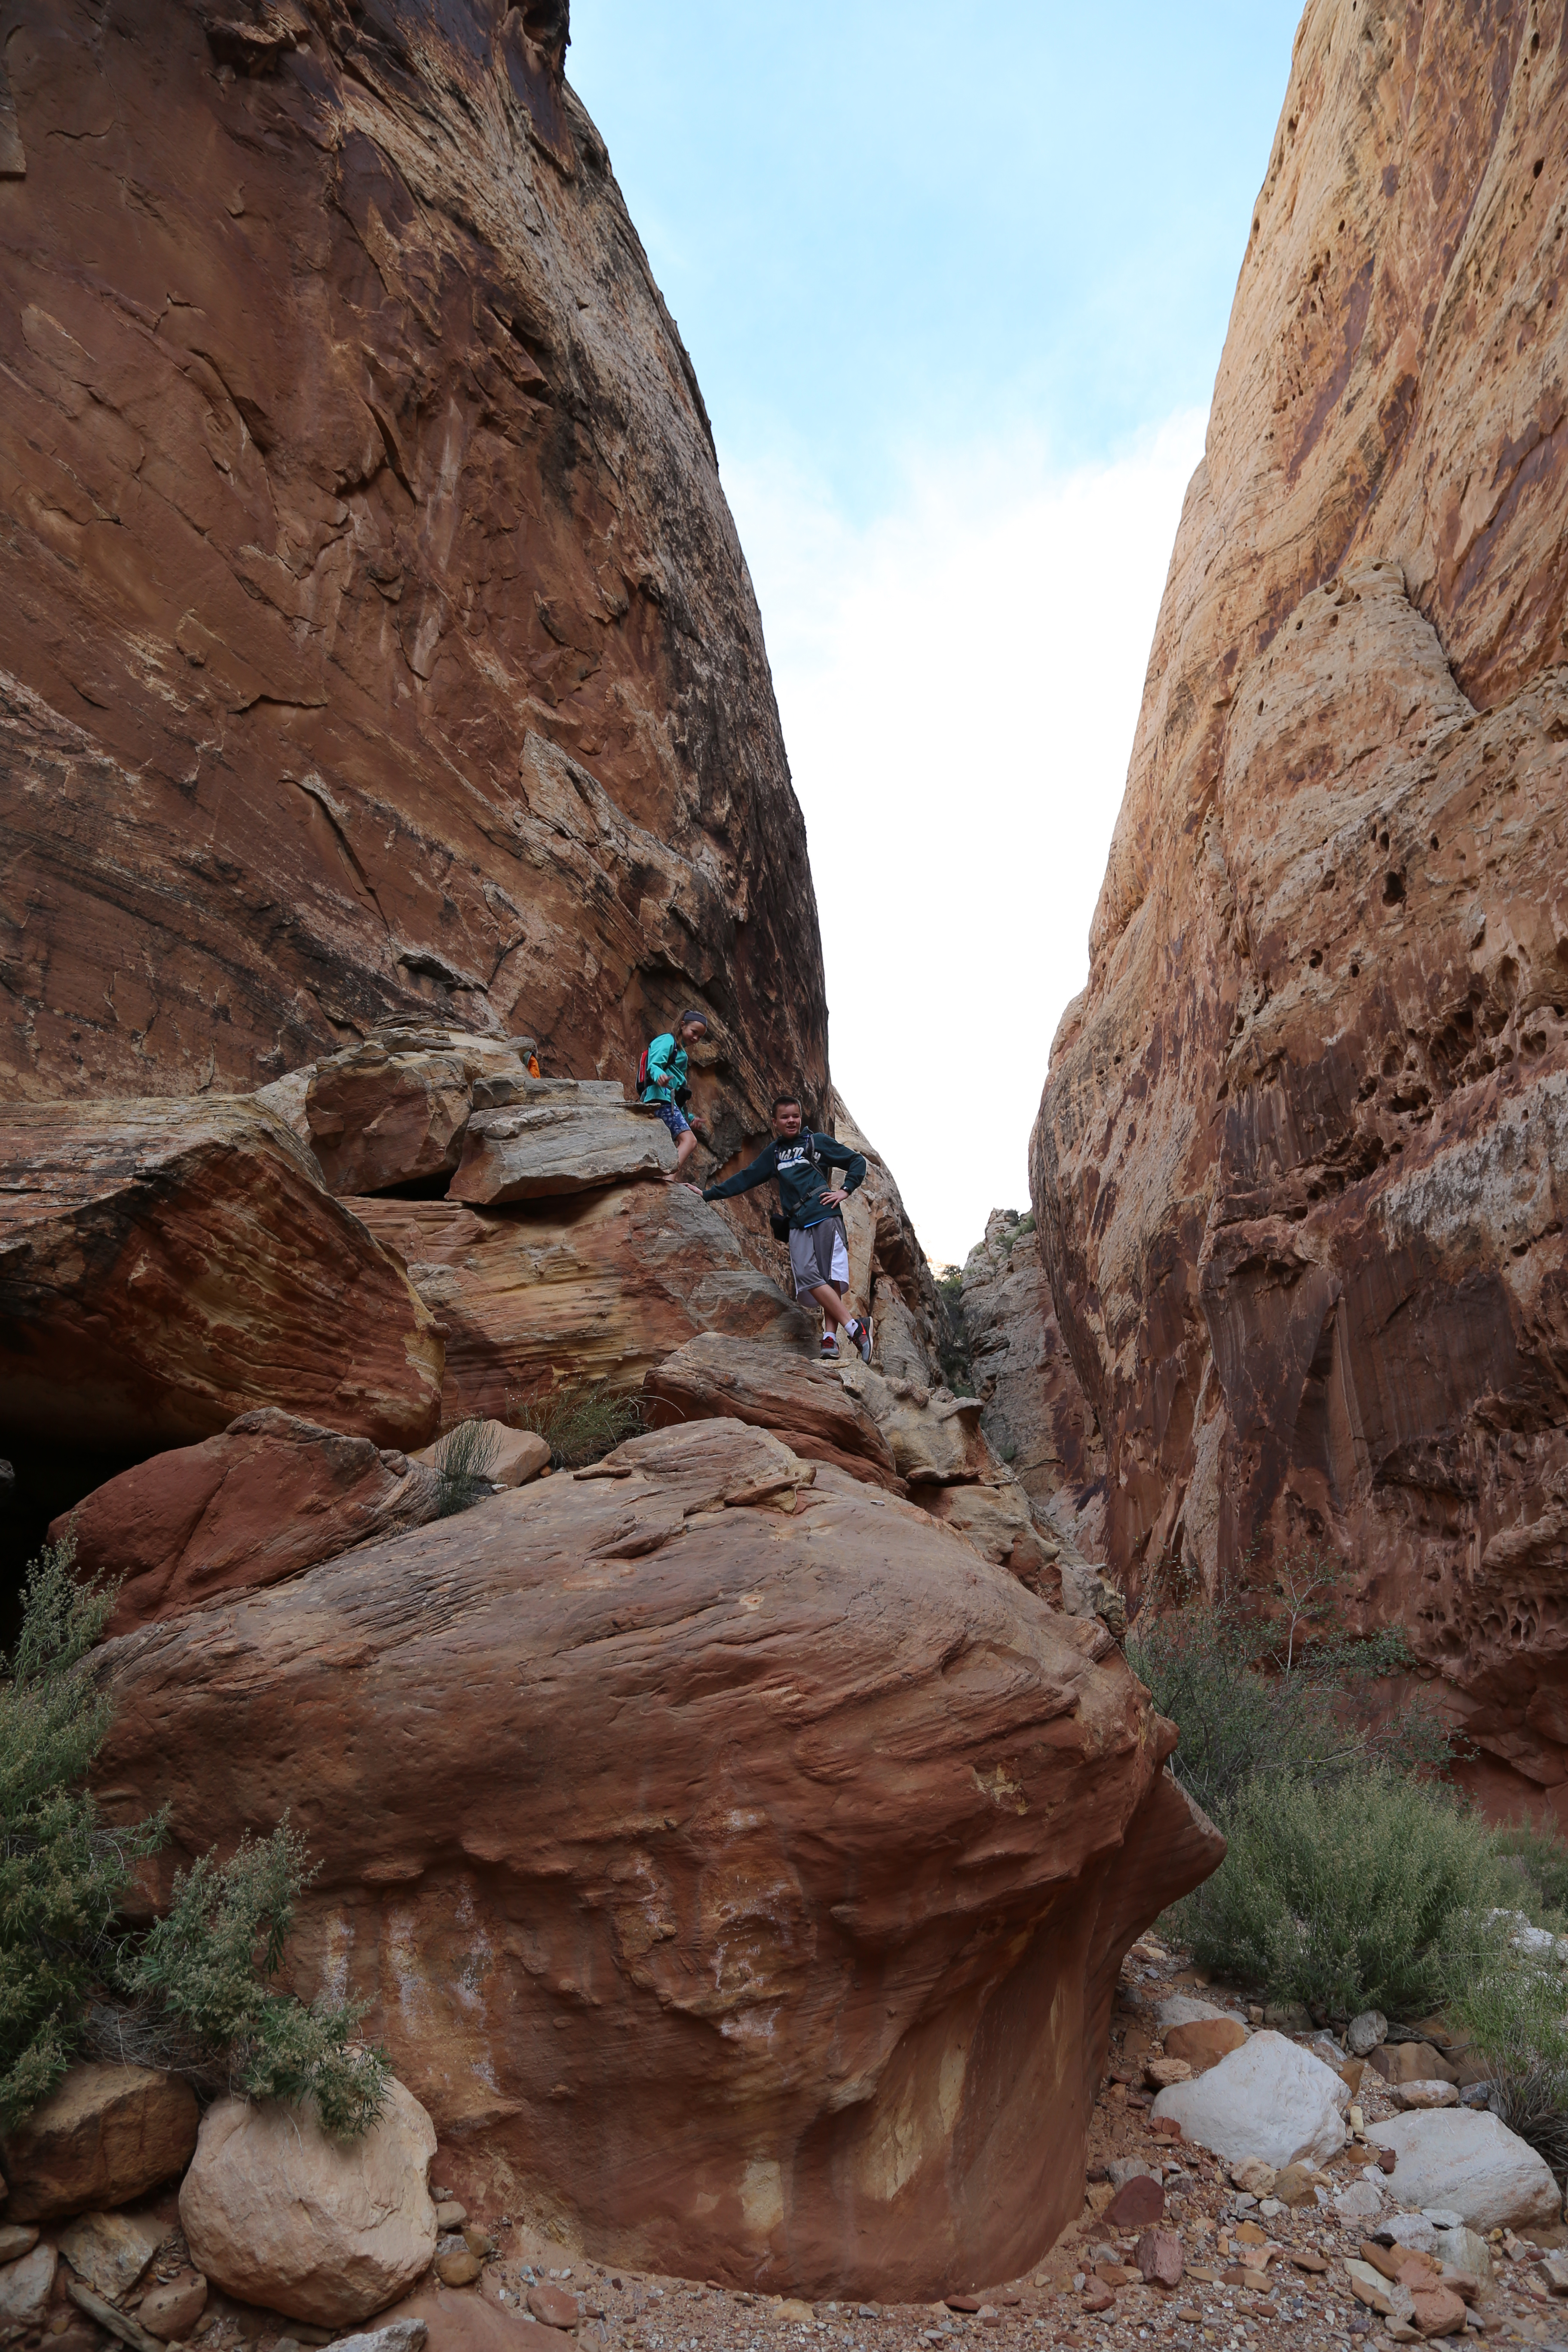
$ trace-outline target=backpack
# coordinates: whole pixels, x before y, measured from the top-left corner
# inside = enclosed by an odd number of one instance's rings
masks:
[[[773,1237],[778,1242],[787,1244],[792,1229],[789,1217],[782,1213],[770,1213],[769,1222]],[[805,1142],[805,1157],[811,1166],[821,1171],[822,1163],[816,1150],[812,1131],[803,1125],[800,1139],[795,1139]]]
[[[637,1065],[635,1087],[637,1099],[639,1103],[649,1082],[648,1072],[648,1058],[652,1040],[643,1047]],[[690,1099],[690,1087],[683,1084],[673,1090],[673,1098],[678,1107],[683,1108]]]

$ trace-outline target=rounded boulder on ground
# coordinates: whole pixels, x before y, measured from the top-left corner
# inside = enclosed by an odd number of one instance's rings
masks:
[[[17,2222],[50,2220],[124,2204],[183,2171],[196,2144],[198,2117],[195,2099],[188,2084],[177,2076],[143,2067],[84,2063],[71,2067],[54,2093],[0,2146],[0,2162],[8,2186],[7,2220]]]
[[[324,2132],[309,2110],[275,2101],[253,2105],[233,2097],[216,2103],[203,2119],[195,2156],[180,2192],[180,2217],[193,2260],[205,2276],[236,2298],[320,2326],[337,2327],[370,2317],[397,2299],[428,2268],[437,2246],[436,2212],[426,2184],[437,2137],[427,2114],[403,2084],[395,2082],[383,2116],[361,2138],[343,2142]]]
[[[1404,2115],[1368,2129],[1369,2144],[1392,2150],[1396,2158],[1394,2187],[1402,2205],[1427,2210],[1451,2209],[1471,2230],[1481,2233],[1498,2228],[1523,2229],[1554,2225],[1561,2217],[1562,2197],[1549,2167],[1539,2154],[1490,2113],[1459,2107]]]
[[[1301,2162],[1324,2163],[1344,2147],[1347,2135],[1342,2114],[1349,2100],[1348,2088],[1332,2069],[1276,2032],[1260,2031],[1195,2080],[1162,2091],[1152,2105],[1155,2117],[1171,2116],[1181,2125],[1184,2138],[1205,2147],[1233,2166],[1251,2157],[1277,2168]]]

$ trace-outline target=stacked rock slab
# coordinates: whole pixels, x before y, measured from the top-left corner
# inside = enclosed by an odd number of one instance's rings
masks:
[[[675,1167],[676,1149],[667,1128],[647,1108],[626,1105],[620,1084],[541,1081],[524,1081],[518,1106],[475,1115],[468,1124],[461,1160],[448,1189],[449,1198],[481,1206],[558,1198],[607,1185],[670,1173]]]
[[[647,1371],[702,1330],[714,1330],[795,1352],[815,1345],[813,1325],[742,1250],[727,1223],[686,1188],[639,1181],[517,1208],[482,1209],[450,1201],[363,1200],[353,1203],[356,1215],[384,1246],[399,1255],[442,1337],[445,1351],[444,1425],[475,1414],[507,1419],[561,1387],[634,1392]]]
[[[715,1016],[705,1100],[726,1153],[763,1125],[775,1072],[824,1091],[826,1021],[814,894],[752,586],[724,498],[700,391],[592,124],[563,75],[568,10],[381,0],[367,32],[353,9],[264,11],[144,0],[105,51],[92,0],[19,0],[7,17],[5,67],[22,176],[6,178],[0,323],[8,392],[1,419],[0,936],[7,975],[0,1093],[50,1097],[251,1088],[406,1011],[538,1034],[548,1069],[631,1073],[640,1045],[690,998]],[[153,210],[127,215],[127,185],[162,189]]]
[[[902,1492],[893,1455],[869,1411],[844,1385],[837,1370],[759,1344],[710,1331],[692,1339],[647,1373],[643,1383],[650,1424],[658,1427],[712,1419],[731,1420],[774,1432],[801,1457],[834,1465],[868,1484]]]
[[[421,1444],[435,1433],[443,1358],[434,1324],[397,1264],[321,1185],[315,1164],[281,1121],[246,1098],[15,1104],[0,1109],[0,1412],[7,1426],[37,1438],[134,1451],[207,1437],[251,1409],[273,1406],[390,1447]]]
[[[111,1643],[102,1654],[119,1706],[100,1778],[128,1811],[172,1804],[171,1861],[288,1809],[322,1869],[303,1899],[293,1963],[301,1991],[336,1979],[372,2004],[365,2020],[442,2134],[594,2251],[677,2271],[805,2290],[929,2295],[963,2269],[1013,2275],[1079,2210],[1085,2125],[1105,2045],[1112,1986],[1127,1943],[1221,1851],[1159,1765],[1173,1736],[1098,1626],[1068,1622],[897,1498],[805,1464],[761,1430],[712,1422],[635,1441],[604,1475],[553,1477],[473,1511]]]
[[[1127,789],[1090,940],[1089,984],[1061,1021],[1032,1147],[1032,1188],[1058,1316],[1109,1449],[1107,1545],[1111,1567],[1134,1582],[1176,1565],[1209,1585],[1294,1552],[1331,1558],[1347,1624],[1401,1623],[1424,1668],[1445,1678],[1499,1806],[1568,1805],[1568,1626],[1557,1597],[1568,1562],[1567,1247],[1559,1204],[1568,1161],[1568,675],[1563,670],[1568,468],[1559,421],[1568,354],[1568,306],[1554,298],[1568,182],[1568,29],[1510,5],[1478,24],[1455,9],[1316,0],[1304,15],[1274,149],[1252,216],[1202,464],[1189,488],[1156,634]]]

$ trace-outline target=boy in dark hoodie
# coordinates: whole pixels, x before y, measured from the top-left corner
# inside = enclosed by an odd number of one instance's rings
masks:
[[[841,1211],[842,1202],[865,1180],[866,1160],[827,1135],[805,1129],[799,1097],[781,1093],[772,1104],[774,1139],[754,1160],[724,1181],[703,1189],[704,1201],[732,1197],[770,1181],[776,1184],[781,1213],[788,1220],[790,1261],[797,1298],[812,1297],[824,1314],[823,1354],[837,1357],[837,1333],[841,1328],[864,1360],[869,1362],[872,1342],[869,1328],[848,1313],[842,1301],[849,1281],[847,1239]],[[828,1168],[845,1171],[843,1186],[834,1186],[825,1171]]]

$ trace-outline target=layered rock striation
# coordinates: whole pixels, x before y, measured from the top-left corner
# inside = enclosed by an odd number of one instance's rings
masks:
[[[1145,1592],[1172,1575],[1214,1582],[1286,1554],[1337,1569],[1350,1622],[1399,1622],[1500,1769],[1499,1796],[1568,1798],[1568,1279],[1561,1213],[1568,1161],[1568,612],[1563,236],[1568,222],[1568,36],[1521,5],[1477,21],[1457,7],[1312,0],[1302,20],[1275,146],[1251,224],[1202,463],[1188,490],[1152,651],[1125,797],[1091,936],[1089,982],[1059,1027],[1031,1150],[1033,1196],[1063,1336],[1107,1444],[1107,1544],[1112,1567]]]
[[[826,1087],[826,1013],[814,896],[751,583],[724,498],[700,391],[591,122],[563,75],[567,9],[392,0],[369,14],[334,0],[195,8],[182,0],[132,0],[108,17],[86,0],[19,0],[6,18],[7,142],[0,233],[0,1091],[30,1097],[247,1090],[425,1003],[473,1029],[536,1034],[549,1071],[628,1076],[641,1044],[690,997],[715,1018],[701,1076],[721,1155],[761,1130],[776,1078]]]

